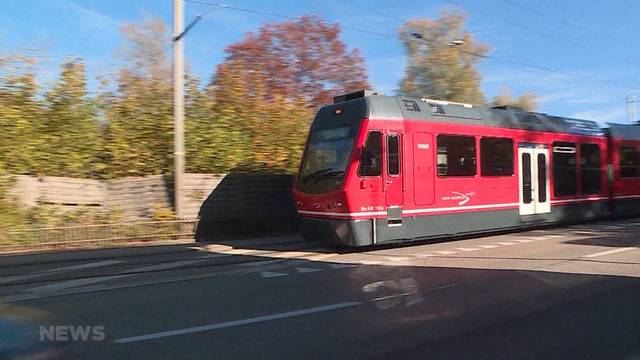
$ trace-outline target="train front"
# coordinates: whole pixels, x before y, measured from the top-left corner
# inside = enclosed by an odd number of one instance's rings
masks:
[[[366,122],[367,106],[366,98],[362,97],[347,101],[340,101],[320,109],[311,126],[304,154],[295,182],[293,192],[296,206],[301,223],[301,230],[305,239],[337,245],[358,246],[371,244],[371,222],[350,218],[350,181],[357,177],[357,162],[363,127]]]

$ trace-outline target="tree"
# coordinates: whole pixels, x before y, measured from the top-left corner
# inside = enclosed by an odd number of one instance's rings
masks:
[[[266,96],[276,92],[290,101],[304,100],[308,106],[315,108],[323,104],[330,103],[333,95],[368,88],[368,77],[361,57],[357,49],[347,50],[346,45],[339,39],[340,25],[330,25],[315,16],[304,16],[296,20],[280,23],[271,23],[261,26],[258,33],[248,33],[243,41],[229,46],[226,50],[228,54],[223,68],[230,62],[241,62],[247,66],[246,70],[261,72],[265,79]]]
[[[95,177],[98,156],[100,135],[93,108],[86,91],[85,65],[79,59],[63,63],[60,78],[47,93],[45,97],[45,109],[41,118],[37,121],[39,135],[42,140],[42,151],[46,154],[46,158],[41,161],[38,167],[38,171],[47,175],[81,177]]]
[[[517,98],[513,98],[509,89],[505,88],[501,90],[501,94],[495,97],[494,98],[491,105],[494,106],[508,106],[518,108],[529,112],[536,111],[538,104],[539,99],[537,95],[531,92],[526,92]]]
[[[290,172],[295,171],[304,145],[305,138],[312,115],[311,109],[303,98],[291,99],[277,89],[269,90],[269,80],[263,72],[253,70],[242,59],[227,60],[219,67],[214,80],[216,86],[212,89],[215,100],[216,126],[226,134],[226,141],[215,148],[227,153],[227,165],[251,171]]]
[[[208,87],[207,92],[212,102],[215,116],[215,124],[212,130],[223,134],[226,141],[214,140],[219,157],[215,158],[215,162],[228,169],[240,168],[251,171],[295,171],[300,158],[309,124],[316,107],[330,102],[334,95],[368,87],[368,80],[362,58],[356,48],[349,52],[338,36],[341,29],[336,25],[329,25],[314,16],[305,16],[294,21],[263,25],[257,33],[249,33],[244,40],[227,48],[228,55],[223,63],[218,66],[216,73]]]
[[[424,97],[477,104],[484,104],[484,97],[480,88],[481,76],[476,69],[476,65],[489,49],[488,45],[476,42],[472,34],[463,30],[466,15],[456,9],[442,12],[440,19],[430,19],[426,18],[409,20],[399,30],[400,38],[404,44],[407,57],[407,63],[405,76],[400,85],[400,92],[408,96]]]
[[[241,121],[234,121],[217,113],[214,103],[200,87],[200,81],[196,78],[189,76],[186,81],[185,92],[185,131],[186,169],[190,172],[226,172],[244,163],[247,154],[246,149],[251,140],[247,134],[241,132],[239,125]]]
[[[106,112],[105,141],[106,160],[108,164],[107,172],[110,177],[155,174],[171,171],[172,135],[172,104],[170,72],[165,50],[170,40],[165,24],[162,20],[154,18],[146,18],[142,24],[126,24],[121,29],[126,40],[125,49],[121,52],[122,64],[116,77],[117,91],[111,98]]]
[[[41,146],[43,142],[39,136],[35,124],[42,112],[42,104],[37,97],[38,89],[35,72],[35,59],[29,56],[17,55],[9,55],[0,58],[0,128],[2,132],[0,139],[0,166],[10,173],[35,173],[39,159],[43,154]]]

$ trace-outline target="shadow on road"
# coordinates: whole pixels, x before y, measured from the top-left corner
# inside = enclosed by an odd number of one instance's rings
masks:
[[[194,359],[282,358],[328,359],[376,358],[383,359],[636,359],[640,354],[640,307],[636,306],[640,295],[640,279],[634,277],[572,274],[541,271],[477,269],[402,265],[360,265],[340,262],[301,260],[293,265],[259,268],[241,275],[139,287],[31,301],[29,305],[64,318],[68,324],[101,324],[108,336],[106,342],[68,342],[69,352],[91,359],[131,358],[175,359],[187,354]],[[162,334],[154,340],[118,344],[113,341],[145,334]],[[255,256],[233,255],[234,262],[255,261]],[[174,337],[171,330],[196,329]],[[275,259],[264,255],[263,260]]]

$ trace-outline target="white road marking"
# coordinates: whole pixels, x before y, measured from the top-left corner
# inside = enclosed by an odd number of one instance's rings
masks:
[[[243,255],[256,252],[255,250],[249,249],[233,249],[229,250],[223,252],[226,254],[235,255]]]
[[[91,285],[119,278],[135,275],[138,273],[166,270],[190,265],[205,261],[209,259],[230,256],[225,254],[208,254],[192,260],[182,260],[166,263],[156,264],[124,271],[121,273],[117,273],[114,275],[86,278],[76,279],[28,289],[29,292],[38,293],[50,292],[82,286]],[[103,266],[108,262],[104,261],[100,266]],[[92,267],[96,267],[98,263],[93,263]],[[63,271],[60,269],[53,269],[57,272]],[[73,267],[63,268],[65,269],[69,269]],[[88,266],[92,264],[84,264]],[[82,268],[90,268],[86,266]]]
[[[499,246],[495,245],[477,245],[482,248],[487,249],[497,248]]]
[[[335,253],[328,253],[326,254],[320,254],[313,256],[307,258],[307,260],[312,261],[318,261],[333,257],[337,256],[339,254]]]
[[[118,264],[124,262],[117,260],[108,260],[106,261],[96,262],[77,265],[66,267],[51,269],[37,272],[30,274],[10,276],[0,278],[0,284],[25,280],[44,276],[65,271],[86,269]]]
[[[263,271],[262,273],[261,271],[261,277],[264,278],[271,278],[276,277],[285,276],[289,275],[287,273],[271,272],[267,271]]]
[[[222,253],[209,253],[190,260],[181,260],[164,263],[150,265],[132,269],[113,275],[71,280],[34,288],[28,289],[26,291],[39,294],[57,291],[77,287],[96,284],[114,279],[135,275],[141,273],[166,270],[183,267],[206,261],[211,259],[243,254],[254,254],[260,251],[248,249],[231,249]],[[117,264],[123,262],[118,260],[108,260],[97,262],[47,270],[46,272],[0,278],[0,284],[9,282],[13,282],[60,272],[93,268]],[[307,255],[313,254],[308,252],[287,252],[283,253],[284,257]],[[270,261],[253,262],[250,266],[268,265],[269,263],[283,261],[280,259],[275,259]],[[279,273],[263,272],[263,277],[265,278],[288,275]],[[319,254],[313,259],[327,258],[338,255],[336,254]]]
[[[602,256],[629,251],[631,250],[638,249],[635,247],[625,247],[627,248],[622,248],[611,250],[596,253],[587,255],[582,256],[588,258],[594,258]]]
[[[380,261],[373,261],[367,260],[363,260],[359,262],[364,265],[378,265],[383,263]]]
[[[128,272],[136,273],[141,272],[147,272],[163,270],[171,269],[190,265],[207,260],[206,258],[201,258],[193,260],[182,260],[166,263],[157,264],[149,266],[142,267],[125,271]]]
[[[334,304],[309,308],[281,313],[267,315],[244,319],[206,325],[186,328],[130,337],[116,339],[114,342],[118,344],[138,342],[155,339],[175,336],[194,333],[220,329],[251,324],[256,323],[299,316],[322,312],[329,311],[361,305],[363,302],[355,301]]]
[[[50,273],[55,272],[59,272],[73,270],[77,270],[93,268],[111,265],[122,263],[124,261],[116,260],[105,260],[107,261],[102,261],[98,262],[82,264],[78,265],[60,268],[58,268],[47,270],[44,272]]]
[[[0,279],[0,284],[1,284],[20,281],[44,276],[49,274],[43,272],[41,273],[37,273],[22,275],[18,275],[2,277]]]
[[[426,253],[428,254],[416,254],[413,256],[420,258],[429,258],[439,256],[435,254]]]
[[[502,245],[500,246],[505,246],[516,245],[516,243],[510,242],[497,242],[494,244]]]
[[[530,237],[526,240],[534,241],[538,241],[549,240],[552,238],[549,236],[532,236],[534,237]],[[517,241],[519,240],[514,240]]]
[[[27,291],[38,294],[62,290],[75,287],[88,285],[106,281],[123,277],[128,275],[111,275],[113,276],[108,276],[87,278],[77,279],[49,285],[28,289],[30,290]]]
[[[477,248],[466,248],[462,247],[461,248],[457,248],[455,249],[461,251],[465,252],[474,251],[481,250]]]
[[[456,252],[454,251],[435,251],[435,253],[437,253],[441,255],[447,255],[456,254]]]
[[[321,269],[315,268],[297,267],[296,266],[296,271],[299,273],[304,273],[319,272],[323,270]]]
[[[533,241],[537,241],[533,239],[520,239],[516,240],[512,240],[517,242],[520,243],[528,243]]]
[[[387,257],[387,260],[393,262],[405,261],[409,259],[405,257]]]

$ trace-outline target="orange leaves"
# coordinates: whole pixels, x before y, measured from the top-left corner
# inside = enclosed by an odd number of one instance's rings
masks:
[[[226,62],[242,61],[248,69],[262,74],[267,90],[281,94],[290,100],[304,99],[310,107],[316,107],[330,102],[333,94],[368,88],[368,77],[365,71],[362,58],[356,50],[348,52],[343,42],[338,37],[340,28],[336,25],[330,25],[313,16],[303,16],[297,20],[281,23],[272,23],[263,25],[257,34],[249,33],[243,41],[227,47],[228,56]]]
[[[318,107],[331,101],[334,95],[368,87],[368,79],[361,56],[357,50],[347,51],[345,44],[339,38],[340,28],[336,25],[330,25],[313,16],[305,16],[293,21],[265,24],[255,33],[249,33],[243,41],[227,47],[228,58],[217,68],[217,72],[207,91],[215,104],[215,110],[223,122],[228,122],[227,127],[238,131],[249,139],[249,143],[242,144],[244,160],[242,168],[257,171],[296,171],[310,122]]]

